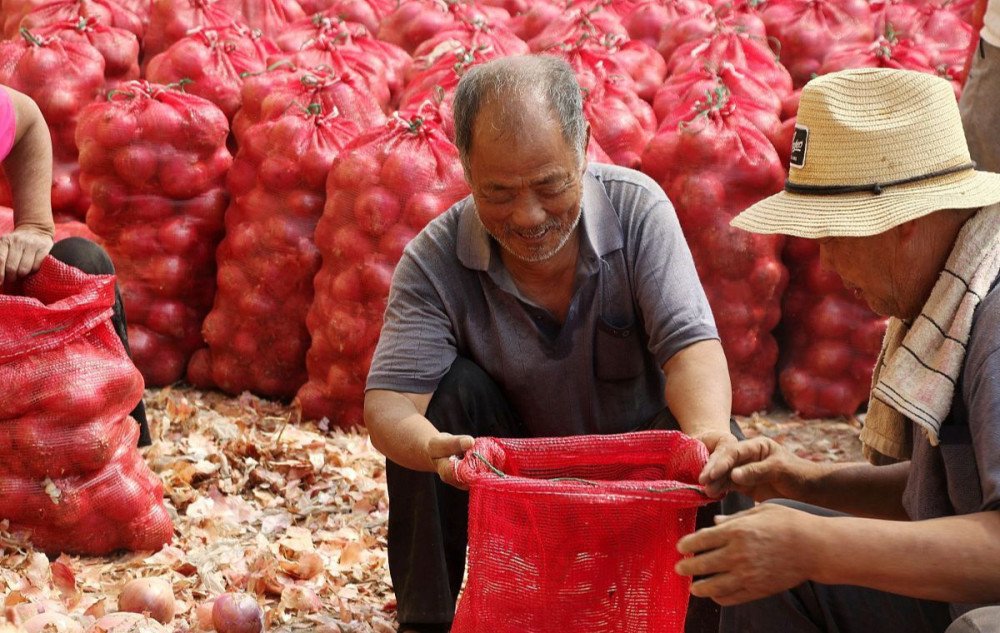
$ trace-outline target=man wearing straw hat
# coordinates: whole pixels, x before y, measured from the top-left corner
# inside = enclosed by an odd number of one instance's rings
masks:
[[[821,261],[880,314],[892,317],[875,370],[871,399],[861,438],[868,463],[818,464],[797,457],[767,438],[755,438],[713,455],[701,476],[711,492],[738,489],[760,500],[781,499],[726,517],[678,542],[680,552],[695,555],[678,563],[679,573],[699,576],[691,592],[724,604],[722,631],[880,633],[1000,631],[998,611],[976,607],[1000,603],[1000,203],[1000,175],[975,170],[970,158],[952,89],[948,81],[912,71],[861,68],[815,78],[802,92],[786,190],[750,207],[731,224],[756,233],[792,235],[819,240]]]

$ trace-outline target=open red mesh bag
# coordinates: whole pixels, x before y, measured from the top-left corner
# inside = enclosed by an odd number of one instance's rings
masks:
[[[0,311],[4,316],[0,331],[0,518],[9,520],[11,531],[28,533],[35,548],[49,553],[64,552],[99,555],[119,549],[156,550],[172,539],[172,523],[163,502],[163,486],[136,448],[139,428],[129,414],[143,394],[143,378],[128,357],[110,321],[114,299],[114,276],[87,275],[50,257],[45,259],[39,271],[18,283],[5,285],[0,296]]]
[[[453,633],[484,631],[495,633],[594,631],[625,633],[678,633],[683,630],[691,578],[676,575],[674,566],[681,556],[675,548],[678,539],[694,530],[696,508],[710,500],[695,482],[708,456],[705,446],[677,431],[651,431],[629,434],[520,439],[479,438],[455,468],[456,477],[470,487],[468,575],[452,628]]]

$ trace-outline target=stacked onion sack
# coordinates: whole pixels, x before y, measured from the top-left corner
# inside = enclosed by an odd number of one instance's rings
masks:
[[[75,18],[56,21],[39,27],[34,31],[39,38],[58,37],[65,39],[77,38],[90,44],[103,56],[105,63],[105,87],[110,89],[119,82],[139,79],[139,59],[140,47],[138,38],[133,32],[106,24],[97,18],[80,16]]]
[[[215,287],[215,249],[223,234],[223,215],[229,198],[224,179],[233,159],[225,145],[230,126],[221,110],[209,101],[167,86],[138,81],[124,83],[103,102],[90,105],[82,111],[76,137],[81,150],[81,181],[93,201],[87,213],[87,225],[100,238],[116,266],[128,320],[128,335],[134,359],[148,385],[168,385],[182,377],[191,353],[202,345],[201,324],[212,304]]]
[[[233,120],[233,134],[240,149],[229,172],[227,185],[233,197],[226,215],[227,233],[217,252],[219,286],[214,308],[204,322],[203,333],[209,348],[197,351],[189,363],[188,380],[201,387],[217,387],[236,394],[246,389],[273,397],[292,397],[306,381],[305,357],[310,341],[304,318],[313,296],[312,280],[321,262],[312,237],[325,203],[327,173],[334,157],[346,143],[369,127],[383,125],[386,119],[377,100],[356,73],[336,73],[328,66],[299,70],[289,63],[281,63],[244,79],[241,108]]]
[[[440,129],[440,114],[425,106],[419,110],[399,113],[382,126],[366,131],[346,147],[335,160],[327,182],[327,202],[316,232],[316,244],[322,255],[323,263],[314,281],[315,296],[306,321],[313,342],[306,357],[309,380],[296,395],[305,416],[315,418],[326,417],[339,426],[362,425],[364,388],[371,359],[379,335],[393,271],[407,243],[431,220],[468,193],[456,148]]]
[[[367,83],[370,90],[378,96],[385,109],[396,103],[403,87],[404,77],[412,61],[408,53],[396,45],[376,39],[364,24],[345,21],[338,16],[331,17],[318,13],[312,17],[291,24],[277,40],[278,46],[287,53],[282,57],[301,67],[312,67],[327,65],[337,68],[343,67],[355,73]],[[272,62],[282,58],[272,56]]]
[[[660,126],[642,156],[642,169],[660,183],[675,206],[717,323],[733,383],[733,413],[746,414],[771,408],[778,349],[772,333],[780,318],[780,304],[788,274],[780,259],[783,237],[753,235],[729,226],[729,220],[749,205],[783,188],[784,174],[774,143],[781,129],[781,102],[792,90],[792,79],[768,46],[762,21],[747,5],[716,8],[706,5],[700,8],[684,8],[673,28],[662,33],[657,47],[669,53],[667,81],[654,93],[653,102]]]
[[[213,308],[204,321],[203,333],[209,349],[197,351],[190,362],[189,379],[197,385],[213,384],[236,395],[244,390],[271,397],[292,397],[306,381],[305,357],[310,341],[305,318],[313,297],[312,281],[320,265],[320,255],[313,241],[316,223],[322,214],[325,201],[325,185],[330,166],[340,149],[361,132],[360,124],[336,111],[314,102],[305,107],[294,103],[278,118],[265,120],[247,128],[237,140],[240,147],[227,181],[233,201],[226,213],[226,235],[217,251],[218,287]]]
[[[152,83],[167,85],[184,82],[184,92],[205,98],[220,107],[230,121],[239,109],[244,75],[263,71],[266,67],[268,57],[278,52],[276,45],[258,32],[235,23],[222,27],[200,27],[173,44],[163,52],[149,60],[144,77]]]
[[[149,17],[145,0],[3,0],[2,14],[4,37],[14,38],[21,27],[31,29],[65,20],[76,20],[81,17],[86,18],[96,18],[100,23],[113,27],[128,30],[141,40],[145,32],[145,25]]]
[[[253,29],[259,30],[265,38],[272,40],[276,38],[293,22],[294,22],[307,16],[297,0],[234,0],[236,4],[236,12],[241,22]]]
[[[163,502],[163,484],[147,466],[136,446],[140,428],[129,414],[143,395],[143,381],[118,338],[110,319],[115,298],[114,277],[87,275],[50,257],[45,259],[40,270],[17,284],[6,284],[0,294],[0,309],[4,315],[0,336],[0,516],[10,521],[10,532],[27,531],[35,548],[51,554],[61,552],[100,555],[119,549],[156,550],[172,539],[172,524]]]
[[[0,42],[0,83],[26,94],[35,100],[49,128],[52,140],[53,160],[52,207],[57,220],[68,219],[83,220],[89,202],[79,183],[78,149],[75,134],[78,118],[82,109],[97,99],[105,87],[105,58],[87,39],[73,36],[62,36],[59,31],[41,36],[24,28],[16,39]],[[0,204],[11,205],[8,186],[4,179]]]
[[[426,102],[434,103],[440,116],[442,129],[450,140],[454,138],[453,99],[458,83],[467,70],[473,66],[504,56],[526,54],[530,52],[526,44],[508,29],[501,26],[494,27],[481,23],[471,23],[462,21],[419,45],[414,53],[414,60],[409,71],[405,88],[400,99],[400,109],[416,109]]]
[[[151,59],[194,31],[201,28],[223,28],[237,22],[235,0],[152,0],[151,15],[143,42],[143,51],[144,65]]]
[[[443,31],[449,30],[462,22],[491,24],[504,22],[511,17],[505,9],[472,0],[403,0],[380,21],[377,35],[379,39],[396,45],[412,55],[422,43]]]
[[[599,40],[587,34],[595,29],[590,16],[579,20],[565,25],[555,22],[533,40],[549,46],[544,52],[565,58],[574,70],[584,94],[583,107],[584,113],[591,125],[592,136],[607,153],[613,163],[635,169],[640,168],[641,154],[657,127],[655,115],[650,105],[641,95],[652,97],[652,84],[662,80],[666,65],[656,51],[637,41],[645,50],[644,56],[628,58],[615,43],[619,35],[611,33]],[[642,58],[651,56],[659,60],[659,66],[641,63]],[[643,76],[641,68],[653,69],[652,75]],[[549,44],[554,38],[565,38],[561,43]],[[636,79],[637,75],[645,84],[639,84]]]
[[[775,385],[775,368],[779,352],[771,332],[780,319],[780,302],[787,280],[787,271],[780,260],[783,237],[752,234],[729,226],[729,221],[743,209],[782,188],[785,174],[774,147],[721,82],[709,97],[680,103],[663,121],[642,158],[644,171],[658,181],[674,204],[717,323],[733,383],[733,413],[744,415],[769,408]]]
[[[280,117],[290,108],[307,108],[313,104],[319,104],[323,112],[338,111],[341,115],[356,121],[363,129],[384,123],[387,119],[377,99],[368,88],[368,84],[356,73],[348,71],[340,72],[329,66],[300,69],[289,63],[277,63],[265,71],[245,78],[242,93],[242,104],[232,123],[233,134],[237,139],[246,138],[246,129],[262,121]]]

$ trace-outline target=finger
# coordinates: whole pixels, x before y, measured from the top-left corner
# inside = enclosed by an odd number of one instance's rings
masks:
[[[770,439],[762,437],[740,441],[730,447],[720,455],[719,461],[715,463],[713,471],[709,473],[709,481],[723,479],[727,476],[731,478],[730,472],[734,469],[744,465],[761,461],[767,458],[771,453]]]
[[[37,248],[34,253],[34,259],[32,263],[30,272],[33,273],[39,270],[45,258],[51,250],[52,246],[52,242],[48,242],[42,247]]]
[[[721,447],[717,447],[710,455],[699,477],[699,482],[703,484],[726,478],[732,467],[736,465],[736,460],[738,456],[738,443],[724,443]]]
[[[435,467],[440,478],[446,483],[462,490],[467,490],[468,486],[460,481],[456,476],[455,469],[455,464],[457,460],[453,457],[440,458],[435,460]]]
[[[5,278],[6,262],[9,247],[9,243],[8,239],[0,238],[0,284],[2,284]]]
[[[725,548],[719,548],[698,554],[698,555],[681,559],[675,565],[675,570],[678,574],[686,576],[701,576],[728,572],[732,566],[728,559]]]
[[[456,436],[446,433],[442,433],[430,439],[428,443],[428,449],[432,458],[444,457],[463,454],[466,450],[471,449],[474,444],[474,439],[470,436]]]
[[[739,486],[752,487],[770,479],[772,474],[772,464],[766,460],[735,467],[730,474],[730,478],[735,485]]]
[[[700,583],[705,583],[716,578],[711,579],[706,579],[692,583],[691,594],[697,596],[710,598],[722,606],[729,606],[744,603],[764,597],[768,594],[754,587],[748,587],[745,582],[741,580],[736,583],[736,590],[726,591],[731,585],[727,579],[725,585],[701,585],[694,587]]]
[[[18,272],[20,267],[22,252],[22,245],[16,241],[10,241],[5,264],[5,278],[15,280],[19,278]]]
[[[725,531],[719,527],[706,527],[685,536],[680,539],[677,544],[677,549],[680,554],[693,554],[719,548],[724,546],[728,543],[729,538]]]
[[[17,278],[23,278],[27,276],[32,272],[36,256],[36,252],[33,244],[28,244],[22,248],[21,255],[17,270]]]
[[[692,582],[690,592],[695,596],[715,599],[725,596],[731,596],[736,593],[745,589],[745,579],[741,576],[731,573],[717,573],[717,574]]]

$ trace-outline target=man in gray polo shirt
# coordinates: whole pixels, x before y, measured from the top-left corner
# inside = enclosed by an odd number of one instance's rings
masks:
[[[456,143],[473,193],[434,221],[408,245],[394,276],[382,332],[368,379],[364,415],[374,446],[386,455],[390,502],[389,561],[398,603],[400,631],[448,631],[465,565],[467,494],[455,486],[450,460],[471,446],[473,436],[554,436],[619,433],[654,428],[679,428],[714,450],[736,443],[730,419],[731,385],[713,318],[672,206],[657,183],[640,173],[620,167],[586,164],[589,127],[583,117],[580,90],[570,66],[554,57],[504,58],[472,69],[461,79],[455,99]],[[703,631],[717,627],[708,615]],[[700,617],[692,604],[692,623]]]

